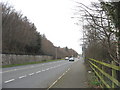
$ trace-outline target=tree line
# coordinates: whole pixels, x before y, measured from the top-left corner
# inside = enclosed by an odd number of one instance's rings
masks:
[[[91,7],[89,6],[87,6],[81,3],[77,2],[77,13],[75,17],[79,17],[80,19],[81,20],[78,20],[83,22],[83,54],[87,61],[87,58],[93,58],[98,60],[103,61],[107,63],[111,63],[111,61],[117,62],[116,63],[116,65],[120,66],[120,11],[120,2],[97,2],[99,3],[93,2],[91,3]],[[117,75],[119,82],[120,80],[120,72],[118,72]]]
[[[49,55],[54,57],[55,58],[57,53],[57,58],[62,58],[66,56],[77,55],[77,53],[76,51],[72,49],[68,49],[67,47],[62,48],[54,46],[52,42],[45,37],[45,35],[39,34],[41,33],[37,31],[37,28],[34,23],[30,21],[27,17],[28,16],[24,16],[21,12],[16,11],[12,6],[2,2],[0,4],[2,7],[2,53],[5,54],[10,54],[33,55]]]

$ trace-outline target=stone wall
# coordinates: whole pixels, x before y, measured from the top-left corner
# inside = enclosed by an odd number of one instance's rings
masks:
[[[2,65],[6,65],[17,64],[22,64],[26,63],[35,62],[44,61],[53,59],[53,57],[51,56],[47,56],[43,55],[39,56],[41,55],[14,55],[10,54],[12,55],[8,54],[2,54]]]

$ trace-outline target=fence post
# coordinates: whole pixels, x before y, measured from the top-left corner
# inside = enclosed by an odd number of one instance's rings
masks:
[[[112,69],[112,77],[116,78],[116,70]],[[115,85],[113,81],[112,84],[112,88],[115,88]],[[114,61],[112,61],[112,65],[116,65]]]
[[[101,87],[104,88],[104,84],[102,83],[101,82]],[[104,66],[102,64],[102,69],[104,72]],[[101,76],[104,80],[104,75],[102,74],[101,75]]]

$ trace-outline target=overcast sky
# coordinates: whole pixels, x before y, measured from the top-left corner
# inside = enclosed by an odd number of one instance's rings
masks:
[[[55,46],[66,47],[71,48],[75,50],[79,53],[82,53],[82,49],[80,45],[81,43],[80,38],[82,38],[82,25],[78,26],[73,23],[76,23],[75,19],[71,19],[71,17],[75,16],[73,14],[75,11],[71,9],[75,9],[76,3],[73,1],[78,1],[88,5],[90,4],[90,1],[96,1],[94,0],[1,0],[5,2],[7,1],[10,5],[12,5],[17,11],[21,11],[24,16],[27,16],[30,21],[34,23],[37,28],[37,31],[41,33],[41,34],[45,34],[49,41],[50,40]]]

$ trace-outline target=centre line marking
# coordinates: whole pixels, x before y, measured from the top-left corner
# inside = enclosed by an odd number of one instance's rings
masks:
[[[31,76],[35,73],[30,73],[32,74],[28,74]]]
[[[40,73],[42,71],[38,71],[35,73]]]
[[[49,68],[45,69],[48,70],[49,70]]]
[[[25,76],[20,76],[19,79],[21,79],[27,76],[28,75],[23,75]]]
[[[6,83],[11,82],[15,80],[16,79],[10,79],[10,80],[3,82]]]
[[[41,70],[44,71],[46,70]]]

